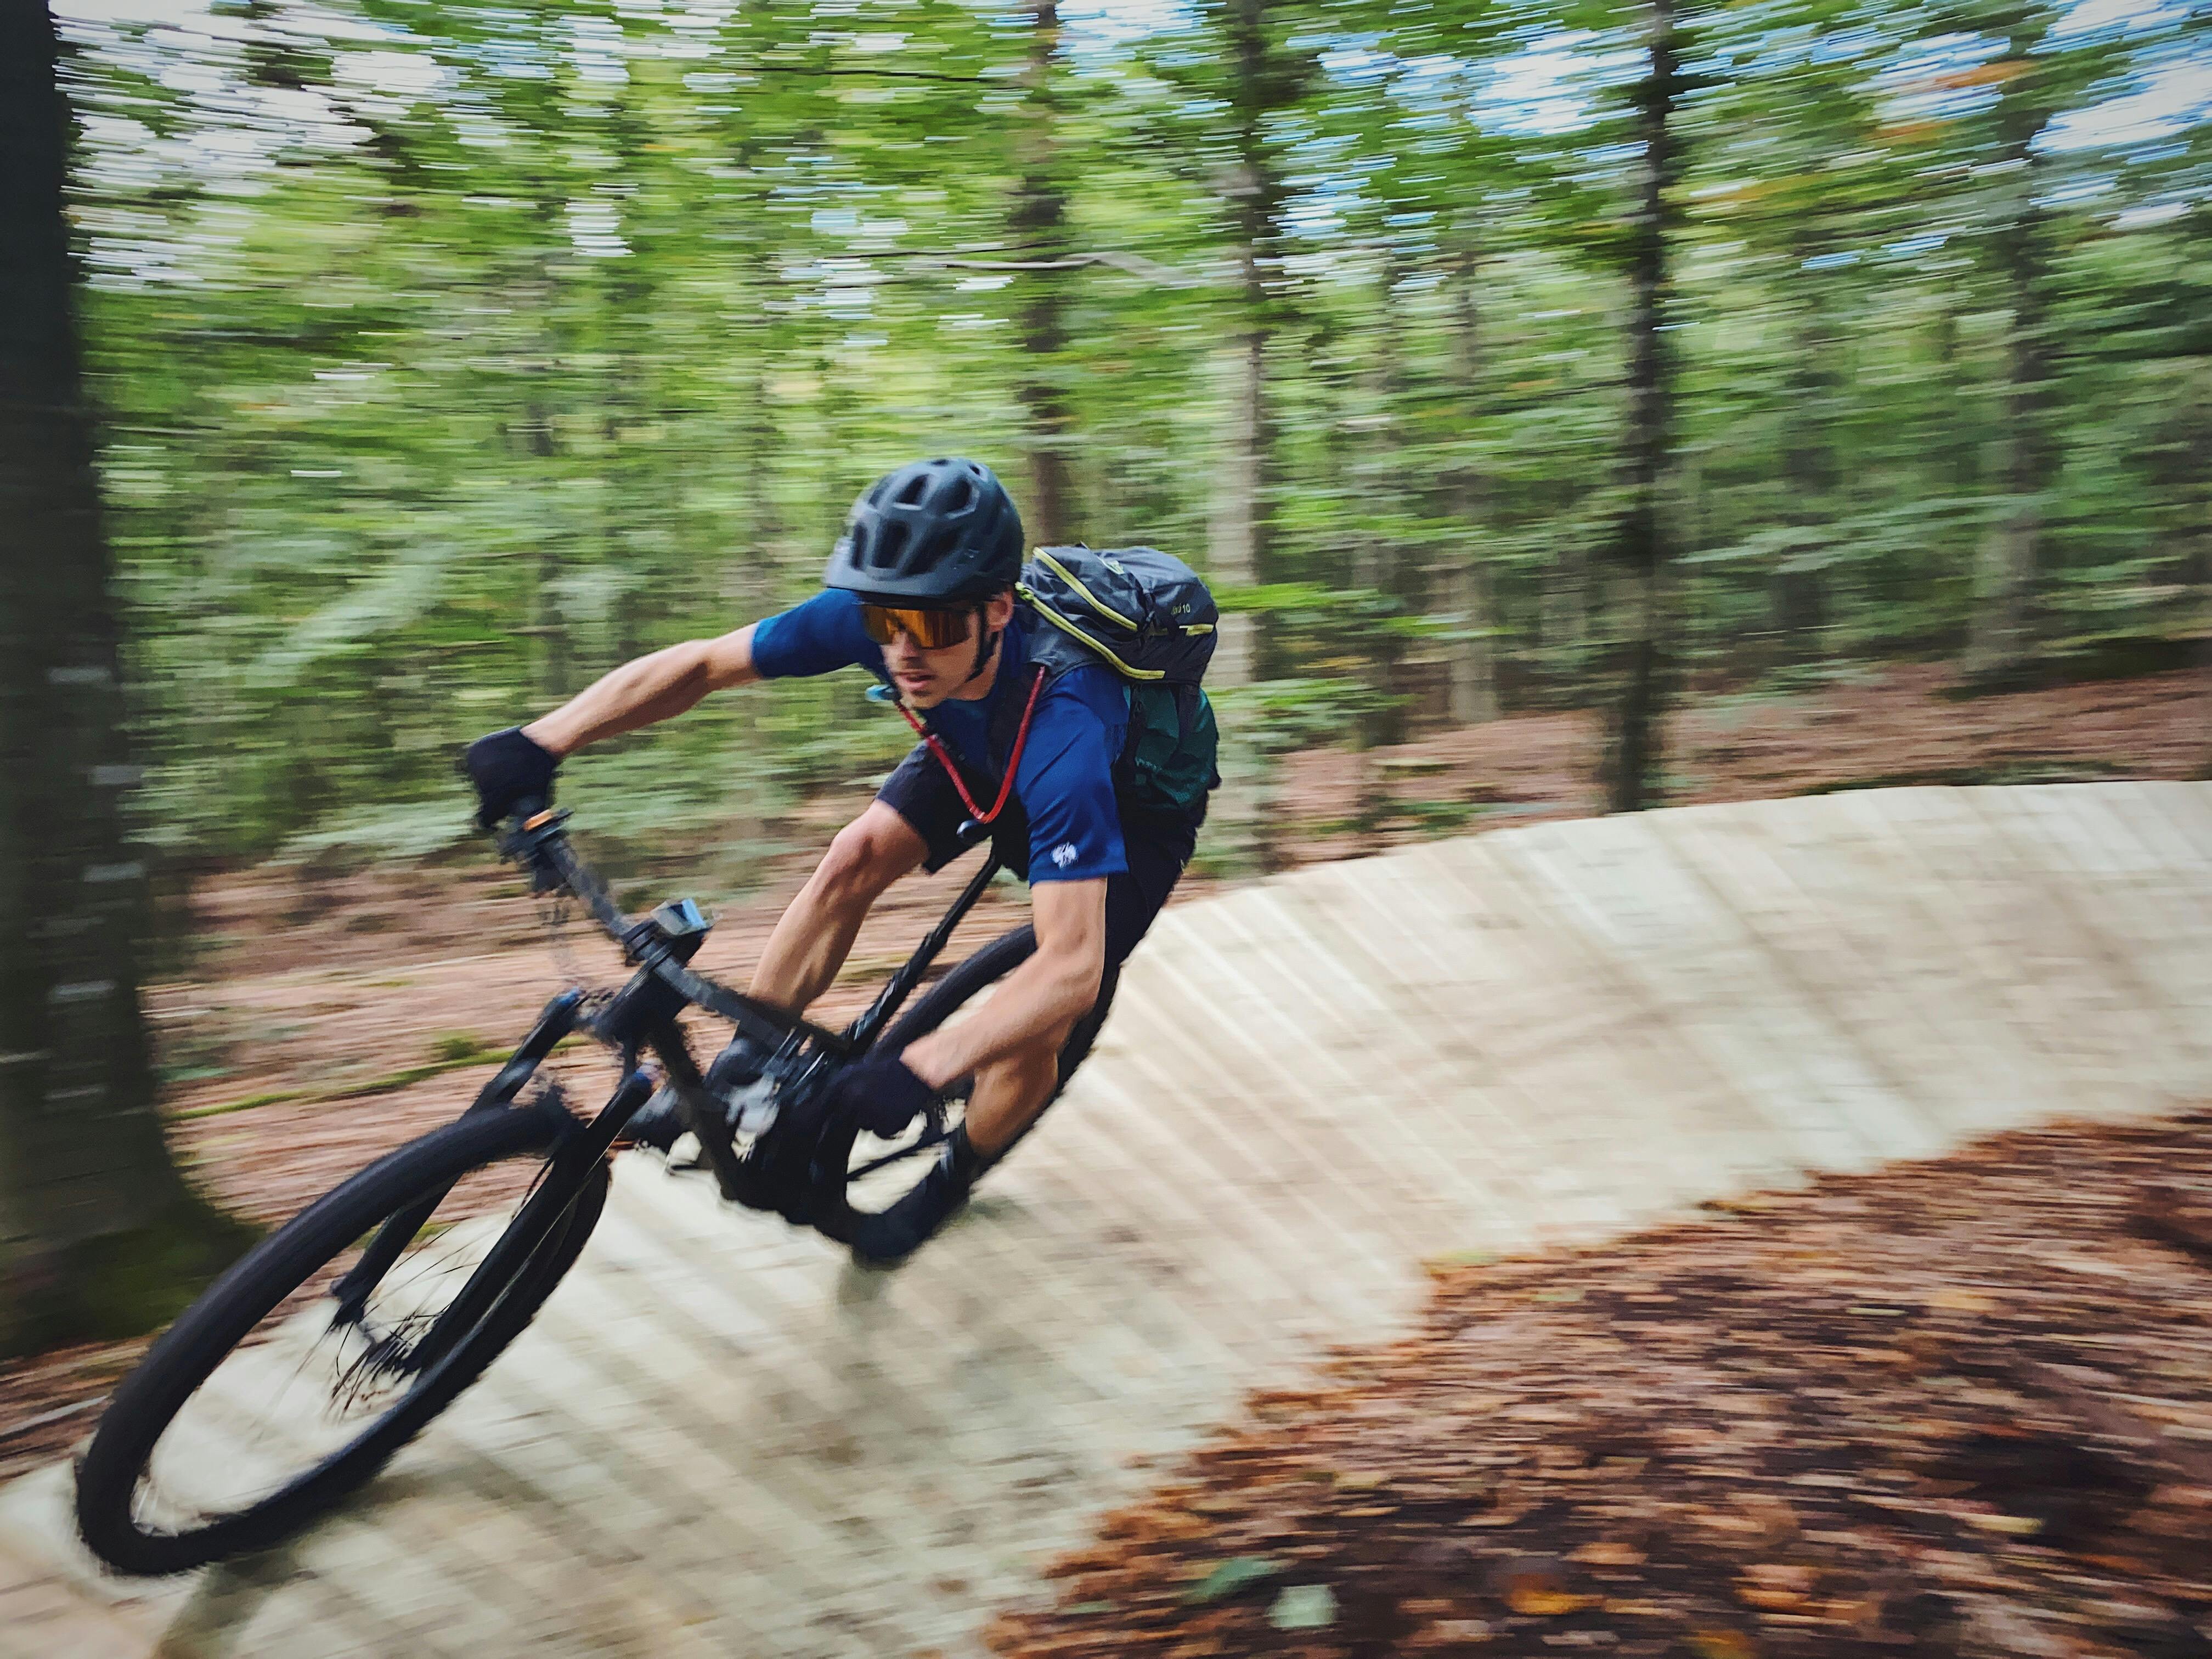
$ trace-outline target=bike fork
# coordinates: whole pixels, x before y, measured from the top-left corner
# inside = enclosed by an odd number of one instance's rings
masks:
[[[580,1180],[607,1156],[622,1129],[653,1092],[653,1080],[648,1073],[638,1069],[629,1073],[601,1113],[555,1157],[549,1176],[526,1200],[516,1218],[472,1273],[451,1305],[441,1313],[414,1351],[411,1363],[420,1370],[434,1366],[492,1311],[500,1296],[520,1278],[530,1257],[550,1237],[574,1201]]]
[[[332,1323],[357,1322],[375,1287],[451,1191],[443,1188],[387,1220],[355,1266],[334,1285],[331,1292],[337,1304]],[[572,990],[554,997],[509,1060],[483,1087],[463,1115],[500,1107],[510,1102],[553,1048],[575,1027],[583,994]]]

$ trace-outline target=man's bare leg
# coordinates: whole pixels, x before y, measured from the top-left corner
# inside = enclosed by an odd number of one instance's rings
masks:
[[[920,865],[927,853],[923,838],[891,809],[878,801],[836,836],[822,861],[778,921],[750,987],[761,1000],[801,1012],[834,981],[872,904],[892,883]],[[641,1143],[668,1153],[686,1127],[671,1091],[664,1088],[633,1118],[629,1133]]]
[[[1059,1054],[1072,1027],[1050,1033],[1049,1037],[978,1069],[965,1120],[969,1142],[985,1160],[994,1158],[1047,1104],[1056,1084]]]
[[[922,836],[892,808],[878,800],[836,836],[824,858],[778,921],[750,987],[753,995],[793,1012],[802,1012],[828,988],[846,960],[859,929],[875,901],[896,880],[921,866],[928,850]]]

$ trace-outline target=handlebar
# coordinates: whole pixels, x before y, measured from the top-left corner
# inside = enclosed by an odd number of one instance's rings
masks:
[[[854,1049],[848,1038],[694,972],[687,964],[710,924],[690,899],[669,902],[642,918],[629,917],[569,842],[565,827],[571,814],[539,799],[519,802],[500,841],[501,851],[531,872],[533,892],[568,891],[580,902],[605,932],[621,947],[625,960],[652,974],[689,1004],[699,1006],[774,1049],[798,1033],[835,1056],[848,1057]]]

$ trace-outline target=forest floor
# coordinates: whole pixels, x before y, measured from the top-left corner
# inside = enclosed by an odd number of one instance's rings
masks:
[[[1009,1659],[1149,1655],[1369,1659],[1401,1655],[1531,1656],[1573,1650],[1674,1659],[1842,1659],[1900,1652],[1978,1659],[2203,1659],[2212,1644],[2212,1109],[2155,1126],[2051,1127],[1993,1137],[1954,1156],[1708,1207],[1710,1217],[1584,1250],[1441,1269],[1416,1334],[1386,1350],[1337,1358],[1312,1389],[1255,1395],[1246,1423],[1221,1434],[1052,1570],[1057,1604],[1000,1620],[992,1645]]]
[[[223,1204],[264,1224],[278,1222],[379,1153],[450,1118],[550,995],[573,974],[602,985],[617,980],[615,953],[587,923],[571,917],[557,946],[515,877],[485,862],[471,867],[379,869],[332,877],[304,866],[246,872],[210,882],[194,894],[192,972],[149,989],[175,1146],[204,1188]],[[1669,799],[1684,804],[1912,782],[2020,782],[2197,776],[2212,754],[2212,673],[2179,672],[1954,701],[1948,670],[1910,665],[1856,672],[1790,693],[1747,693],[1692,699],[1670,731]],[[1364,755],[1322,750],[1291,757],[1274,794],[1275,859],[1285,866],[1359,854],[1408,841],[1594,813],[1597,722],[1586,711],[1526,714]],[[0,1367],[0,1480],[51,1458],[83,1433],[100,1398],[143,1346],[135,1342],[76,1348]],[[957,870],[896,890],[872,918],[823,1014],[854,1013],[956,893],[966,872]],[[770,863],[757,891],[723,909],[698,964],[713,975],[741,982],[815,854],[793,854]],[[1027,917],[1018,888],[994,889],[963,927],[948,957]],[[817,801],[782,838],[818,848],[857,801]],[[583,1098],[606,1085],[591,1054],[556,1056]],[[1185,902],[1219,885],[1194,873],[1176,895]],[[683,890],[678,875],[648,896]]]
[[[1691,697],[1668,726],[1662,762],[1665,804],[1679,805],[1910,785],[2013,784],[2204,776],[2212,767],[2212,672],[2200,670],[2058,686],[2001,696],[1955,697],[1956,674],[1939,664],[1841,667],[1794,693],[1763,689]],[[1587,710],[1520,714],[1361,756],[1343,749],[1315,750],[1293,757],[1281,789],[1291,827],[1284,848],[1291,864],[1343,857],[1437,833],[1468,833],[1599,811],[1599,725]],[[1380,833],[1362,823],[1381,818]]]

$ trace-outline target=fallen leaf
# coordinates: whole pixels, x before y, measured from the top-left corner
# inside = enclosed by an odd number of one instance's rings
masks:
[[[1805,1607],[1818,1582],[1818,1572],[1811,1567],[1779,1564],[1755,1564],[1744,1569],[1735,1586],[1735,1597],[1747,1605],[1766,1611],[1792,1612]]]
[[[1236,1557],[1219,1563],[1185,1592],[1182,1599],[1187,1604],[1203,1605],[1224,1599],[1252,1585],[1279,1575],[1283,1569],[1281,1564],[1264,1557]]]
[[[2044,1522],[2040,1519],[1999,1513],[1972,1512],[1963,1517],[1968,1524],[1979,1530],[2009,1537],[2033,1537],[2043,1529]]]
[[[1334,1622],[1337,1608],[1333,1591],[1327,1584],[1289,1585],[1279,1593],[1269,1611],[1269,1621],[1278,1630],[1286,1631],[1324,1628]]]
[[[1558,1617],[1583,1610],[1597,1604],[1601,1598],[1593,1595],[1536,1587],[1516,1587],[1506,1595],[1506,1604],[1514,1613],[1526,1616]]]
[[[1562,1564],[1555,1558],[1531,1555],[1503,1561],[1493,1569],[1492,1577],[1493,1589],[1512,1612],[1527,1616],[1559,1617],[1596,1605],[1600,1597],[1577,1592],[1572,1588]]]
[[[1628,1567],[1641,1565],[1647,1559],[1646,1553],[1626,1543],[1601,1540],[1584,1545],[1571,1553],[1570,1559],[1595,1565],[1613,1567]]]
[[[1700,1509],[1691,1510],[1691,1518],[1698,1526],[1723,1534],[1742,1534],[1765,1531],[1764,1522],[1744,1515]]]
[[[1995,1299],[1979,1291],[1959,1286],[1943,1286],[1926,1297],[1926,1306],[1949,1311],[1985,1313],[1994,1310],[1998,1305]]]
[[[1415,1632],[1410,1644],[1416,1650],[1428,1647],[1485,1643],[1492,1639],[1492,1627],[1486,1621],[1472,1619],[1445,1619],[1433,1621]]]
[[[1499,1528],[1516,1524],[1528,1514],[1532,1506],[1526,1504],[1503,1505],[1498,1509],[1467,1517],[1462,1524],[1470,1527],[1483,1528]]]

